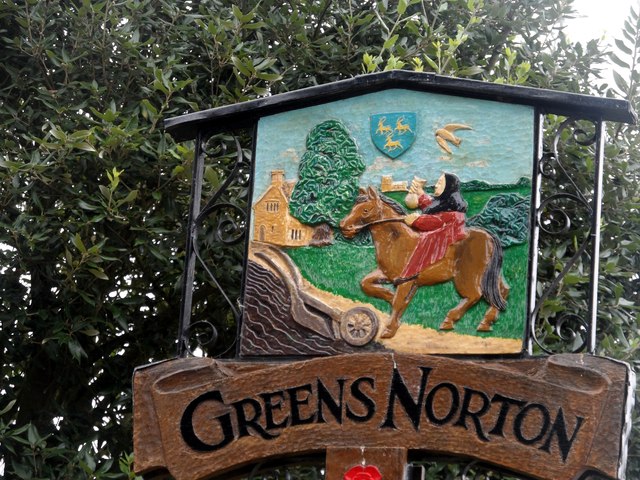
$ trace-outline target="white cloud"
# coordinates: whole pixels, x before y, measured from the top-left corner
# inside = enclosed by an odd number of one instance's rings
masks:
[[[287,148],[281,155],[282,157],[288,159],[292,162],[295,163],[299,163],[299,156],[297,152],[294,148]]]
[[[465,165],[468,167],[481,168],[485,168],[489,166],[488,162],[484,160],[477,160],[479,161],[470,162]]]
[[[392,160],[386,157],[378,156],[370,166],[368,166],[366,170],[369,172],[392,172],[396,170],[409,167],[408,165],[400,161],[396,160]]]

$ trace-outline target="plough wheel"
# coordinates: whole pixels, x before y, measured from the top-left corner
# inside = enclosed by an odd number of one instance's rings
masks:
[[[363,346],[369,343],[375,336],[378,330],[378,319],[374,312],[364,307],[356,307],[349,310],[342,315],[339,328],[341,337],[349,344],[353,346]]]

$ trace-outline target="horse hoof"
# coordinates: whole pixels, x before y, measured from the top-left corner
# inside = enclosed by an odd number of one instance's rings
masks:
[[[393,338],[398,330],[398,326],[395,326],[389,325],[384,331],[381,335],[380,338],[387,339]]]
[[[480,332],[491,332],[492,330],[492,328],[490,324],[486,324],[483,322],[477,327],[477,331]]]
[[[442,323],[439,328],[441,330],[453,330],[454,328],[454,322],[451,320],[447,318],[442,322]]]

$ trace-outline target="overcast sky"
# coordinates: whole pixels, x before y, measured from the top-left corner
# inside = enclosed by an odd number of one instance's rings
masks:
[[[620,37],[624,22],[629,13],[630,8],[632,5],[637,12],[640,0],[574,0],[574,7],[578,14],[579,18],[567,22],[567,33],[574,41],[585,41],[603,36],[612,44],[614,38]]]
[[[640,9],[640,0],[574,0],[574,7],[577,12],[576,18],[567,21],[565,32],[572,41],[585,42],[595,38],[602,38],[615,53],[618,49],[614,45],[614,40],[621,37],[625,19],[629,16],[631,5],[637,13]],[[613,68],[602,72],[603,81],[611,86],[615,84],[613,80]],[[624,54],[618,56],[625,58]]]

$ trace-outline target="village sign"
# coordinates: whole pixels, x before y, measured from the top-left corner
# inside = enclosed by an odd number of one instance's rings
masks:
[[[255,462],[296,454],[325,453],[327,480],[373,479],[400,480],[408,476],[409,452],[424,451],[469,458],[541,480],[574,480],[592,471],[612,479],[623,479],[634,377],[627,364],[594,356],[598,243],[604,120],[632,122],[636,119],[627,102],[398,71],[381,73],[169,119],[164,126],[178,140],[196,139],[196,144],[178,358],[137,369],[134,380],[136,470],[145,476],[167,471],[177,479],[223,478]],[[572,127],[577,119],[587,119],[594,127],[591,141],[597,165],[587,227],[584,250],[591,252],[591,295],[583,335],[571,353],[533,356],[548,349],[535,332],[541,304],[552,293],[535,291],[538,244],[543,211],[552,199],[541,198],[541,180],[551,156],[543,151],[543,119],[550,114],[567,116],[559,131]],[[248,216],[245,221],[247,245],[241,306],[230,304],[240,324],[235,359],[191,358],[188,353],[195,270],[203,261],[198,251],[198,234],[204,218],[220,205],[218,193],[203,207],[200,199],[207,140],[216,132],[250,128],[253,136]],[[238,142],[238,161],[232,176],[248,170]]]

